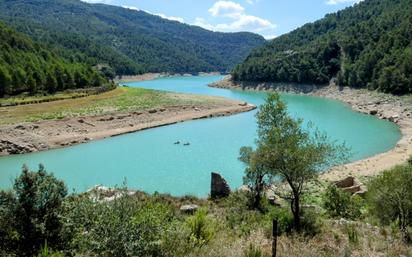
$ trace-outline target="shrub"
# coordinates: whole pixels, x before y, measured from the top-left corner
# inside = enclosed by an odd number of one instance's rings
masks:
[[[196,246],[200,247],[206,244],[212,239],[214,234],[213,227],[213,221],[209,218],[207,216],[207,212],[203,209],[201,209],[196,212],[194,216],[188,218],[187,221],[187,225],[189,226],[190,230],[190,236],[189,240]]]
[[[364,206],[364,202],[362,198],[358,196],[353,196],[349,193],[345,192],[333,185],[330,185],[323,196],[323,206],[329,216],[334,218],[336,217],[340,217],[354,220],[360,218],[362,213],[361,212],[362,207]]]
[[[319,217],[320,215],[316,211],[309,209],[304,209],[302,213],[303,213],[302,220],[302,231],[305,235],[312,236],[316,235],[316,234],[320,233],[322,224],[322,222]]]
[[[370,212],[381,221],[385,225],[395,222],[397,223],[402,237],[405,242],[410,242],[411,240],[407,227],[412,225],[412,214],[410,210],[412,210],[412,165],[404,165],[402,166],[397,166],[394,168],[385,172],[372,180],[368,186],[369,190],[367,195],[367,199],[370,207]]]
[[[293,218],[292,214],[289,209],[281,208],[271,208],[267,215],[268,219],[268,226],[267,226],[270,232],[268,235],[272,233],[272,225],[273,219],[277,219],[278,223],[278,232],[279,234],[286,233],[290,232],[292,230],[293,226]]]
[[[67,229],[75,235],[71,247],[74,251],[86,254],[87,255],[91,254],[115,256],[154,256],[159,255],[161,248],[161,240],[163,233],[173,221],[174,217],[172,208],[168,205],[154,200],[140,201],[128,195],[124,191],[124,195],[110,202],[95,203],[87,197],[77,197],[70,199],[66,206]]]
[[[62,181],[56,179],[53,175],[46,172],[43,165],[39,165],[39,169],[36,173],[28,170],[27,166],[23,166],[22,174],[15,180],[12,192],[1,192],[0,197],[0,231],[4,245],[1,242],[0,246],[8,248],[3,250],[14,252],[19,256],[33,256],[37,254],[39,250],[46,241],[54,248],[59,249],[65,241],[62,235],[61,205],[67,193],[66,187]],[[15,249],[10,249],[10,247],[15,247]]]
[[[40,249],[40,251],[37,256],[38,257],[64,257],[64,255],[60,253],[55,253],[49,250],[47,243],[47,241],[44,246]]]

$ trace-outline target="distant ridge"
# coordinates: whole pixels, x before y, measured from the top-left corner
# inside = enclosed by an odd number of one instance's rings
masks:
[[[338,85],[376,90],[396,94],[412,93],[412,0],[365,0],[354,6],[333,14],[326,15],[323,19],[306,25],[292,32],[277,38],[262,47],[256,49],[248,57],[245,62],[236,67],[232,72],[234,80],[243,81],[286,82],[313,84],[327,84],[331,79],[336,77]]]
[[[78,0],[0,0],[0,18],[17,30],[31,36],[34,40],[50,45],[66,57],[93,65],[101,64],[107,65],[118,75],[128,75],[146,72],[165,72],[188,73],[218,71],[225,72],[229,71],[238,63],[242,62],[252,49],[265,43],[264,37],[250,33],[226,33],[212,32],[202,28],[164,19],[160,17],[143,12],[109,5],[84,3]]]

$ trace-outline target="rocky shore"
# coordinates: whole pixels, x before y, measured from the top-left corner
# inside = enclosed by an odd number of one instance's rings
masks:
[[[213,102],[209,104],[202,104],[187,106],[171,106],[155,109],[151,109],[139,112],[135,112],[113,113],[109,115],[90,116],[60,119],[62,120],[50,120],[17,124],[0,126],[0,156],[15,154],[20,154],[40,151],[69,146],[105,138],[171,124],[183,121],[213,117],[230,115],[255,109],[257,107],[243,102],[223,99]]]
[[[360,177],[373,176],[398,164],[404,163],[412,154],[412,106],[406,97],[398,97],[378,92],[361,89],[341,88],[333,84],[325,86],[286,84],[262,83],[235,83],[226,78],[225,80],[209,85],[213,87],[244,90],[259,90],[276,91],[309,95],[327,98],[337,100],[349,105],[353,110],[370,115],[375,116],[380,119],[385,119],[395,123],[399,126],[402,136],[400,140],[393,149],[387,152],[376,155],[372,157],[351,163],[334,168],[322,175],[322,178],[333,181],[345,178],[349,176]]]

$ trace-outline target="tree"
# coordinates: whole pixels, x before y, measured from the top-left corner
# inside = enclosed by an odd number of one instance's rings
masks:
[[[259,164],[272,176],[278,177],[282,182],[286,182],[287,190],[276,191],[276,194],[290,202],[291,209],[294,221],[294,227],[297,231],[301,231],[301,211],[300,204],[302,195],[305,191],[306,184],[316,178],[318,173],[335,164],[341,163],[346,160],[347,148],[343,145],[338,145],[329,142],[328,138],[325,134],[320,132],[309,125],[305,130],[302,126],[302,120],[293,118],[288,115],[285,103],[280,100],[280,96],[277,93],[269,94],[265,104],[263,104],[257,114],[258,126],[257,152],[259,156],[258,159]]]
[[[242,147],[240,150],[240,155],[239,160],[246,164],[247,166],[245,169],[245,175],[243,179],[244,184],[247,185],[250,193],[251,207],[262,211],[261,202],[265,194],[265,190],[269,187],[272,181],[272,177],[270,173],[265,168],[262,164],[259,159],[259,154],[250,147]]]
[[[390,170],[385,171],[380,175],[372,180],[368,186],[367,200],[370,206],[371,213],[375,216],[384,224],[388,224],[392,222],[397,222],[402,237],[405,242],[412,242],[407,230],[407,227],[412,225],[412,166],[409,164],[402,166],[397,166]]]
[[[0,209],[2,210],[0,219],[2,222],[5,218],[5,214],[15,218],[11,224],[2,223],[0,231],[5,231],[5,228],[13,233],[5,240],[15,243],[18,256],[34,256],[46,242],[52,247],[58,247],[60,243],[60,237],[62,226],[59,214],[62,202],[67,193],[67,189],[63,182],[56,179],[53,175],[46,172],[42,164],[37,172],[32,172],[25,166],[23,166],[22,174],[15,180],[12,192],[2,192],[0,196]]]
[[[0,66],[0,97],[2,97],[10,92],[11,80],[12,80],[10,75],[8,71],[4,68]]]

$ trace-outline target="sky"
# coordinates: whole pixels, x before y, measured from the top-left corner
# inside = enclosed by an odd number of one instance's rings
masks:
[[[271,39],[293,30],[303,25],[308,22],[312,22],[325,16],[325,15],[353,5],[362,0],[83,0],[81,1],[92,3],[101,3],[120,6],[131,9],[142,10],[168,19],[199,26],[213,31],[232,32],[247,31],[260,34],[267,39]]]

